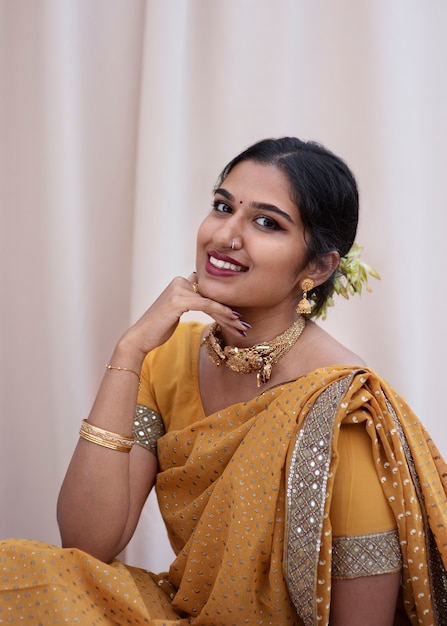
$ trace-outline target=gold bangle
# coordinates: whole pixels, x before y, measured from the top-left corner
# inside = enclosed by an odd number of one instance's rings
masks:
[[[141,385],[141,380],[140,375],[138,372],[132,369],[125,367],[117,366],[110,364],[105,364],[105,368],[109,370],[112,370],[123,371],[131,373],[138,377],[139,385],[139,389]]]
[[[114,450],[129,453],[134,443],[134,437],[129,437],[121,435],[108,431],[96,426],[94,426],[85,420],[83,420],[79,434],[83,439],[101,446]]]

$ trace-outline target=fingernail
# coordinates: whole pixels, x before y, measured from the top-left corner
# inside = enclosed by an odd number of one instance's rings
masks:
[[[242,320],[240,320],[240,323],[246,327],[246,328],[250,329],[253,327],[250,324]]]
[[[232,314],[236,317],[239,318],[241,317],[241,314],[236,311],[232,310]]]
[[[238,330],[238,331],[242,336],[247,337],[247,332],[243,330]]]

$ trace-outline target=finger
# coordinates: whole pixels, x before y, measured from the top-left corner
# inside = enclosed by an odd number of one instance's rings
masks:
[[[215,320],[221,327],[224,327],[231,331],[236,336],[247,336],[251,330],[251,325],[241,318],[240,314],[231,309],[230,307],[202,297],[200,309]]]
[[[194,272],[188,277],[188,280],[191,284],[193,290],[195,294],[199,294],[199,289],[197,279],[197,274],[198,273]]]
[[[225,327],[237,336],[246,336],[251,327],[246,321],[242,320],[240,314],[234,311],[229,307],[216,301],[207,298],[200,294],[196,271],[192,272],[187,279],[192,288],[194,301],[187,297],[186,299],[183,290],[182,292],[178,310],[179,317],[190,310],[201,311],[214,319],[220,326]],[[177,278],[176,281],[180,280],[184,283],[184,279]],[[171,311],[176,310],[176,306]]]

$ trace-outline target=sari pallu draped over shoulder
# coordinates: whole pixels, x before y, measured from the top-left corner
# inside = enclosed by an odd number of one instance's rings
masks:
[[[334,367],[315,371],[295,381],[272,388],[249,402],[235,405],[181,429],[168,432],[158,442],[160,472],[156,483],[159,503],[176,556],[168,575],[169,587],[175,589],[172,605],[180,614],[192,615],[191,624],[329,624],[332,534],[329,514],[334,476],[337,469],[337,444],[340,424],[364,422],[371,441],[371,448],[382,487],[396,520],[403,559],[403,602],[411,624],[436,625],[447,624],[447,530],[446,466],[420,422],[394,390],[369,370],[354,371],[350,368]]]
[[[404,607],[411,624],[438,625],[447,624],[447,498],[447,467],[435,446],[417,417],[393,389],[367,368],[330,382],[314,403],[312,398],[301,416],[302,422],[288,458],[287,519],[285,555],[285,569],[291,595],[304,624],[327,624],[329,619],[332,535],[329,516],[332,488],[337,467],[337,444],[340,424],[364,422],[371,441],[371,448],[379,479],[396,521],[403,560],[402,582]]]

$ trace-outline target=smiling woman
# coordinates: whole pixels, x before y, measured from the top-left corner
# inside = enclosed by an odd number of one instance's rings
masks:
[[[212,210],[199,229],[197,240],[197,274],[200,291],[203,295],[238,309],[250,308],[250,322],[254,322],[253,315],[267,307],[273,316],[276,312],[282,319],[283,328],[290,325],[297,296],[300,291],[299,283],[308,255],[301,218],[297,206],[290,196],[288,183],[285,174],[274,165],[259,163],[249,160],[235,165],[215,192]],[[331,252],[334,268],[338,261],[338,254]],[[284,274],[284,281],[276,280],[279,274]],[[271,333],[271,327],[265,331]]]
[[[240,154],[224,168],[214,193],[212,208],[197,232],[196,273],[174,279],[145,313],[117,342],[87,422],[82,423],[80,438],[60,492],[57,512],[64,549],[24,540],[9,540],[1,543],[0,619],[53,623],[60,616],[80,623],[221,626],[268,624],[352,626],[388,626],[392,624],[447,624],[447,468],[425,429],[402,398],[360,358],[314,323],[338,288],[341,276],[349,280],[350,292],[360,291],[367,273],[374,273],[358,259],[355,239],[358,216],[358,194],[355,179],[343,161],[320,145],[291,138],[262,140]],[[115,559],[131,539],[146,499],[154,484],[175,557],[168,572],[157,575],[122,564]],[[179,321],[185,311],[201,311],[215,319],[212,325]]]

